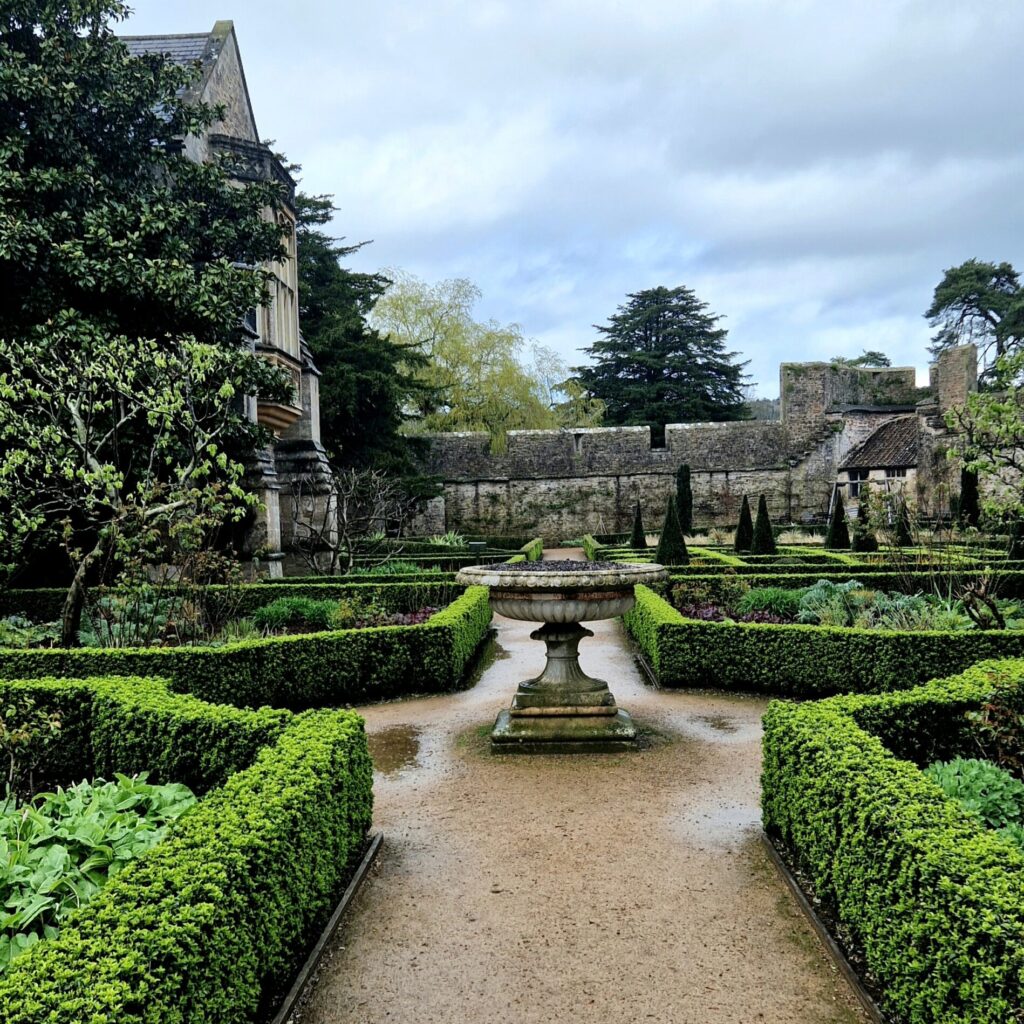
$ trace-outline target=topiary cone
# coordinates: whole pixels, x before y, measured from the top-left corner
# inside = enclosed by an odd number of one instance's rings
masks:
[[[635,506],[633,525],[630,541],[630,547],[635,550],[643,550],[647,549],[647,543],[642,518],[641,506],[638,500]]]
[[[758,509],[753,531],[753,536],[750,547],[751,555],[769,555],[777,553],[771,522],[768,514],[765,496],[762,494],[759,498]]]
[[[744,494],[735,536],[734,549],[738,552],[750,552],[753,535],[753,525],[748,498]]]
[[[677,471],[676,478],[676,496],[677,508],[681,530],[684,536],[692,533],[693,521],[693,498],[691,484],[691,472],[688,464],[682,464]]]
[[[837,492],[835,502],[824,545],[825,549],[836,550],[845,550],[850,548],[851,544],[842,495]]]
[[[656,563],[663,565],[684,565],[689,563],[689,558],[683,534],[680,526],[676,504],[674,498],[670,498],[667,504],[665,519],[662,528],[656,553]]]

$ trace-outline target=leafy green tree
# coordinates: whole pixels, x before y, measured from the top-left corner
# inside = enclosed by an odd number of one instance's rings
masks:
[[[960,523],[964,526],[977,528],[980,521],[980,498],[978,484],[978,472],[962,466],[960,477],[959,516]]]
[[[555,428],[562,424],[536,374],[525,367],[519,357],[527,342],[519,325],[474,320],[473,310],[480,297],[480,290],[466,279],[447,280],[432,286],[402,271],[387,271],[393,282],[374,308],[370,322],[399,346],[417,354],[419,361],[408,368],[422,386],[411,398],[407,409],[412,421],[405,428],[412,431],[487,431],[496,451],[503,447],[507,430]]]
[[[670,497],[667,503],[665,518],[662,527],[656,552],[655,561],[662,565],[684,565],[689,563],[689,557],[683,533],[679,521],[675,499]]]
[[[416,350],[386,337],[367,323],[372,310],[390,283],[382,274],[358,273],[341,265],[343,260],[359,250],[363,245],[345,245],[322,230],[335,212],[331,195],[310,196],[300,193],[296,196],[299,299],[303,335],[320,373],[320,417],[323,442],[336,466],[354,468],[379,467],[408,473],[412,468],[408,439],[400,435],[404,407],[419,394],[421,387],[414,374],[425,365],[425,360]]]
[[[261,267],[285,256],[276,219],[264,215],[282,199],[279,185],[235,183],[222,165],[193,163],[182,153],[181,138],[204,133],[218,112],[188,98],[195,72],[152,54],[132,58],[109,25],[128,10],[118,0],[86,0],[72,5],[26,0],[0,12],[0,270],[6,295],[0,306],[0,542],[13,549],[45,531],[64,540],[74,574],[63,612],[63,641],[74,643],[88,581],[101,565],[190,538],[219,522],[241,515],[253,500],[242,487],[242,457],[267,444],[270,434],[245,418],[243,398],[254,393],[272,401],[289,400],[292,390],[283,375],[251,351],[242,329],[244,315],[265,299],[269,273]]]
[[[693,498],[691,482],[691,472],[688,464],[681,464],[676,473],[676,498],[680,524],[684,535],[692,533],[693,525]]]
[[[999,383],[998,364],[1001,357],[1012,354],[1017,350],[1024,335],[1024,294],[1018,273],[1011,264],[1004,262],[998,264],[971,259],[958,266],[947,269],[935,290],[932,302],[925,314],[930,326],[936,330],[931,348],[933,355],[945,349],[970,342],[978,345],[981,358],[980,382]]]
[[[840,550],[850,549],[851,543],[844,505],[841,493],[836,492],[836,498],[824,544],[825,549]]]
[[[750,547],[751,555],[771,555],[777,552],[772,526],[769,516],[765,496],[761,495],[759,499],[757,513],[753,529],[753,535]]]
[[[639,500],[635,505],[633,525],[630,542],[630,547],[636,550],[643,550],[647,549],[646,533],[643,524],[641,506]]]
[[[734,546],[735,552],[750,552],[754,529],[748,498],[745,494],[742,500],[740,513],[735,534]]]
[[[605,325],[595,325],[601,339],[583,350],[594,359],[592,365],[576,368],[577,378],[590,394],[606,403],[605,419],[609,424],[650,425],[655,439],[663,439],[666,423],[742,419],[749,417],[743,398],[745,364],[734,363],[736,354],[725,350],[726,330],[718,326],[721,317],[707,313],[707,306],[690,289],[658,287],[630,294]]]

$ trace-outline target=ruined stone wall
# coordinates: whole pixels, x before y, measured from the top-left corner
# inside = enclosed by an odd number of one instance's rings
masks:
[[[565,539],[587,533],[625,532],[630,530],[634,504],[640,500],[648,529],[657,530],[675,486],[675,472],[682,463],[690,464],[696,525],[733,525],[744,494],[753,499],[764,493],[773,518],[798,522],[811,515],[826,515],[838,467],[846,453],[891,416],[907,411],[933,392],[916,388],[914,368],[852,368],[826,363],[782,364],[782,420],[667,425],[665,448],[653,448],[647,426],[508,432],[506,452],[492,455],[486,433],[434,434],[425,470],[444,480],[444,498],[430,502],[413,531],[432,534],[451,529],[471,533],[540,534],[552,539]],[[932,383],[953,395],[957,373],[964,379],[967,359],[949,360],[949,370]],[[922,475],[925,481],[940,480],[946,469],[928,449],[936,471]]]

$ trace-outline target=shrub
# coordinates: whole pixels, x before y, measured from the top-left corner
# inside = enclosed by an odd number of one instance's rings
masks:
[[[676,475],[676,500],[680,526],[682,532],[684,536],[692,533],[693,525],[693,501],[690,465],[682,464],[678,469]]]
[[[867,972],[880,989],[888,1017],[917,1024],[1004,1024],[1019,1019],[1024,999],[1024,857],[1019,849],[948,798],[907,757],[923,763],[952,754],[963,741],[964,711],[986,700],[997,686],[1024,681],[1024,662],[978,664],[963,674],[895,695],[842,697],[811,703],[771,702],[764,720],[762,803],[765,829],[809,883],[813,896],[834,914],[844,940],[859,952]]]
[[[853,534],[850,544],[852,552],[866,553],[877,552],[879,545],[870,523],[869,505],[865,494],[858,505]]]
[[[689,621],[649,588],[638,585],[636,605],[624,618],[628,629],[656,671],[661,685],[668,687],[712,687],[743,692],[762,692],[810,697],[842,692],[874,693],[908,688],[951,671],[958,671],[987,658],[1024,656],[1024,633],[1008,631],[909,632],[799,625]]]
[[[734,547],[735,552],[743,552],[750,551],[753,538],[753,524],[748,499],[745,494],[742,501],[738,524],[735,532]]]
[[[784,619],[793,620],[799,611],[801,603],[801,592],[777,587],[750,589],[738,599],[735,605],[735,610],[739,616],[755,612],[766,612]]]
[[[842,550],[849,549],[851,544],[842,495],[837,491],[826,537],[824,543],[825,548],[831,550]]]
[[[654,560],[660,565],[683,565],[688,563],[689,557],[682,531],[680,526],[675,501],[670,498],[667,504],[665,516]]]
[[[980,518],[980,504],[977,472],[962,467],[960,474],[960,491],[958,507],[958,516],[961,526],[978,528]]]
[[[913,546],[914,540],[911,530],[909,511],[905,500],[899,499],[896,506],[894,532],[894,544],[898,547],[908,547]]]
[[[759,498],[757,514],[753,529],[752,539],[750,545],[750,551],[752,555],[773,555],[777,553],[772,527],[769,517],[765,498],[763,494]]]
[[[279,598],[256,610],[251,617],[256,628],[271,632],[276,632],[291,627],[307,627],[311,630],[326,630],[332,627],[338,602],[330,600],[317,600],[302,596],[288,596]]]
[[[173,825],[171,834],[119,874],[87,906],[73,914],[56,938],[36,944],[0,977],[0,999],[6,1024],[38,1024],[46,1020],[70,1024],[116,1021],[121,1024],[249,1024],[262,1017],[336,901],[363,846],[372,811],[372,770],[360,717],[349,711],[310,712],[293,719],[277,740]]]
[[[646,534],[644,529],[642,517],[641,506],[638,500],[635,506],[633,524],[630,542],[630,547],[635,550],[647,550],[647,545]]]

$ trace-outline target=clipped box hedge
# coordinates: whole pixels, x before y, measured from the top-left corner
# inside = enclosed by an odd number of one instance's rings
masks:
[[[9,1024],[249,1024],[266,1018],[339,896],[363,848],[372,813],[372,770],[361,717],[348,711],[315,711],[293,716],[285,710],[250,712],[208,705],[193,698],[169,693],[165,684],[149,679],[44,680],[0,683],[1,690],[28,689],[43,707],[59,707],[69,724],[52,770],[71,778],[95,772],[151,769],[159,781],[185,781],[207,792],[198,805],[176,822],[167,838],[132,863],[64,923],[58,936],[35,945],[0,975],[0,1017]]]
[[[958,753],[975,754],[962,735],[964,710],[977,707],[998,689],[1019,688],[1024,680],[1024,661],[980,663],[964,673],[904,692],[879,696],[856,695],[800,704],[772,701],[764,718],[762,797],[764,827],[836,920],[844,939],[859,951],[892,1019],[917,1024],[1007,1024],[1024,1019],[1024,858],[1018,846],[985,827],[923,775],[918,765]]]
[[[649,587],[636,586],[636,605],[625,617],[627,627],[655,671],[661,685],[668,687],[700,687],[812,697],[842,692],[879,692],[910,688],[922,682],[960,670],[984,659],[1024,656],[1024,631],[909,632],[853,629],[821,626],[689,621]]]
[[[471,587],[421,625],[342,630],[244,641],[219,647],[0,650],[0,678],[63,676],[77,678],[114,675],[153,676],[169,679],[172,690],[191,694],[211,702],[253,707],[268,705],[294,710],[386,699],[411,693],[444,692],[460,686],[471,657],[486,634],[492,617],[486,587]],[[261,586],[255,588],[261,593],[274,588]]]

